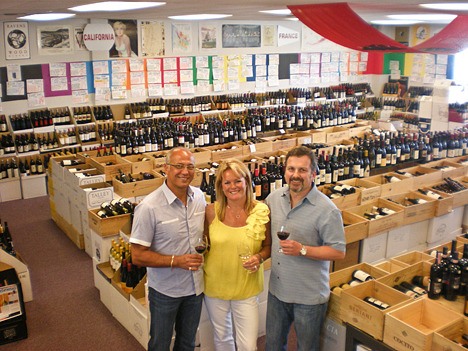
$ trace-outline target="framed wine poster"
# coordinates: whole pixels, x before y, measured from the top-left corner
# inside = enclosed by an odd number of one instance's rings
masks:
[[[30,47],[29,43],[28,22],[4,22],[4,34],[5,52],[5,56],[6,60],[26,59],[30,59]]]

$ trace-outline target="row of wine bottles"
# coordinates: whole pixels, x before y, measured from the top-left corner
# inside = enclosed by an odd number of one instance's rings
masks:
[[[121,198],[119,199],[114,199],[109,202],[104,202],[100,205],[100,209],[97,213],[97,216],[104,218],[111,217],[119,215],[128,214],[133,214],[135,205],[126,198]]]
[[[137,266],[133,264],[131,256],[131,243],[125,241],[121,238],[112,240],[109,255],[109,263],[114,272],[120,272],[119,280],[121,289],[127,293],[131,293],[136,286],[146,274],[146,268]]]
[[[14,246],[12,236],[7,222],[5,220],[4,225],[2,225],[2,221],[0,219],[0,249],[4,250],[4,251],[13,256],[16,256],[16,252]]]

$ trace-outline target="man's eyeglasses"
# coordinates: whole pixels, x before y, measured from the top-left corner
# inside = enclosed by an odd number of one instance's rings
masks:
[[[167,163],[167,165],[171,166],[178,170],[182,170],[186,168],[189,171],[194,171],[195,167],[193,164],[183,165],[185,164],[173,164]]]

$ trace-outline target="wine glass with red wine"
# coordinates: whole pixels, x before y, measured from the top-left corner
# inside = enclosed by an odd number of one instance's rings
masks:
[[[284,226],[281,226],[280,230],[277,233],[278,238],[282,241],[285,240],[289,237],[290,233],[290,232],[284,230]],[[279,253],[283,253],[283,251],[281,247],[278,251]]]
[[[207,240],[206,236],[201,236],[203,237],[198,238],[195,244],[195,250],[198,254],[203,255],[205,252],[207,248]]]

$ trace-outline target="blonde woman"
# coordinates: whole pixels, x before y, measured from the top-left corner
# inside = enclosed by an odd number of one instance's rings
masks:
[[[136,55],[131,48],[129,35],[125,34],[126,30],[126,24],[120,21],[115,21],[113,27],[115,34],[115,48],[118,54],[118,57],[135,57]]]
[[[205,232],[209,237],[210,249],[206,256],[204,265],[205,277],[205,303],[214,331],[215,348],[219,351],[251,351],[256,350],[259,318],[258,313],[258,295],[263,289],[263,261],[270,257],[271,247],[271,239],[268,207],[263,203],[256,201],[253,193],[251,173],[244,163],[234,159],[222,162],[218,170],[215,186],[217,201],[213,204],[208,205],[206,209]],[[239,258],[238,246],[247,246],[250,252],[243,263]]]

